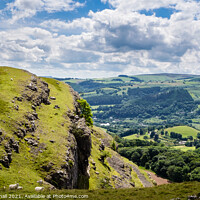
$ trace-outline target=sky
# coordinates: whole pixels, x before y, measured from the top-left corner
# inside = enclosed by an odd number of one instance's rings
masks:
[[[9,66],[27,70],[40,76],[44,76],[82,78],[90,78],[111,77],[124,74],[128,75],[166,73],[200,74],[200,0],[108,0],[27,0],[0,0],[0,66]]]

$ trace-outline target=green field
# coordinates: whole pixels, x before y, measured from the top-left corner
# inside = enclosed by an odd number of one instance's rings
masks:
[[[144,140],[143,136],[144,138],[144,135],[140,135],[135,134],[128,136],[122,138],[130,140],[135,139],[137,139]]]
[[[175,146],[172,148],[178,149],[182,151],[195,150],[195,147],[191,147],[181,146]]]
[[[165,129],[166,132],[167,130],[170,134],[170,132],[174,132],[177,133],[182,134],[183,137],[193,136],[195,139],[197,136],[197,134],[199,131],[191,127],[187,126],[178,126],[174,127]]]

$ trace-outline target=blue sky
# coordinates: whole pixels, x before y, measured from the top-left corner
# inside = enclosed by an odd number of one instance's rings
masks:
[[[0,0],[0,54],[1,66],[10,66],[25,69],[38,75],[43,76],[71,77],[86,78],[103,77],[116,76],[120,74],[125,74],[129,75],[155,73],[187,73],[200,74],[200,0],[139,0],[81,0],[77,1],[73,0]]]

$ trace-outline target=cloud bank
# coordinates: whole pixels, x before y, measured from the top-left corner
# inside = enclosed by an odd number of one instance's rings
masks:
[[[69,20],[65,19],[64,14],[70,12],[75,12],[84,10],[87,5],[87,1],[81,2],[70,0],[62,0],[58,2],[51,0],[16,0],[7,4],[1,11],[0,47],[0,53],[1,65],[7,65],[17,67],[25,68],[39,75],[49,75],[61,77],[100,77],[113,76],[121,74],[160,73],[166,72],[171,73],[189,73],[200,74],[200,2],[192,0],[155,0],[151,1],[143,0],[139,1],[133,0],[101,0],[102,4],[108,4],[108,7],[100,11],[96,11],[90,10],[87,15]],[[174,10],[168,17],[157,16],[157,11],[164,8]],[[37,15],[42,12],[44,17],[39,19]],[[145,13],[152,11],[151,15]],[[58,17],[60,13],[63,17]]]

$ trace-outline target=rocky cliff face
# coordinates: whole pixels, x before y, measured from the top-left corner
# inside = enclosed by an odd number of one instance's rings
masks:
[[[80,117],[80,110],[79,105],[76,101],[80,98],[77,92],[76,92],[70,87],[70,91],[73,97],[74,102],[74,110],[72,111],[70,110],[66,113],[70,120],[70,123],[68,135],[68,141],[70,145],[67,149],[66,154],[66,161],[68,163],[61,166],[61,169],[48,175],[45,179],[48,182],[52,184],[57,183],[57,187],[60,188],[70,189],[75,188],[85,188],[85,189],[89,188],[89,177],[88,170],[89,164],[88,159],[90,155],[91,151],[91,129],[85,124],[85,119]]]

